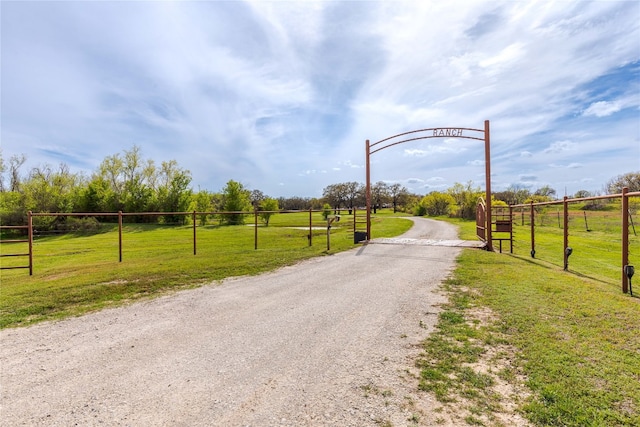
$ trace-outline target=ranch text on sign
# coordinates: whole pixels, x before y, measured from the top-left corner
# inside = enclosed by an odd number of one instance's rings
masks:
[[[433,136],[436,137],[445,137],[449,136],[454,137],[459,137],[463,135],[463,129],[461,128],[447,128],[443,129],[441,128],[437,128],[433,130]]]

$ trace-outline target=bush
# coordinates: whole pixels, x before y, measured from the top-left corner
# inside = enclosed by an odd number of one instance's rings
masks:
[[[432,192],[424,197],[420,202],[420,206],[424,209],[425,214],[431,216],[435,216],[446,215],[450,213],[451,206],[455,204],[455,200],[451,195],[444,193],[436,192]]]
[[[413,212],[415,216],[423,216],[427,214],[427,210],[425,206],[421,204],[419,204],[414,207],[414,211]]]
[[[322,208],[322,215],[324,220],[327,220],[328,217],[331,213],[331,206],[327,203],[325,203]]]

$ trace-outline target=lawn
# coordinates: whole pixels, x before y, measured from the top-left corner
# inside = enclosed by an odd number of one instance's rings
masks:
[[[34,244],[34,275],[29,277],[27,270],[2,270],[0,293],[0,328],[25,325],[49,319],[57,319],[164,293],[173,290],[197,286],[229,277],[258,274],[313,257],[327,255],[354,247],[352,228],[352,216],[342,215],[341,222],[332,224],[330,239],[331,250],[327,251],[326,221],[317,212],[313,214],[312,247],[308,239],[309,213],[277,214],[273,216],[269,227],[258,226],[258,250],[255,249],[255,227],[248,225],[229,226],[209,225],[197,227],[197,255],[193,254],[193,226],[170,226],[135,224],[125,224],[123,228],[123,262],[119,262],[117,225],[105,225],[100,232],[87,235],[71,234],[37,237]],[[410,221],[383,214],[373,217],[372,226],[377,236],[394,236],[402,233],[412,226]],[[12,258],[2,258],[3,265],[26,261]],[[2,250],[14,250],[3,245]]]
[[[589,236],[580,236],[577,229],[571,238],[580,253],[598,258],[591,261],[572,257],[570,271],[563,271],[562,259],[549,261],[531,258],[527,251],[517,249],[513,255],[467,250],[459,257],[456,270],[444,286],[451,299],[441,314],[437,330],[424,342],[424,354],[419,363],[421,370],[421,389],[431,392],[461,425],[507,425],[500,416],[510,404],[516,403],[516,411],[534,425],[545,426],[639,426],[640,419],[640,299],[620,292],[620,249],[611,248],[612,233],[583,232]],[[558,240],[555,229],[539,229],[540,247],[562,252],[562,237]],[[506,396],[496,391],[497,385],[509,383],[516,389],[519,383],[526,386],[526,392]],[[450,220],[461,227],[461,235],[470,238],[475,232],[475,222]],[[485,370],[473,370],[479,364],[485,366]],[[639,244],[634,236],[632,245]]]

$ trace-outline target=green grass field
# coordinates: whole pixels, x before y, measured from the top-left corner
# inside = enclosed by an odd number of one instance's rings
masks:
[[[562,233],[559,240],[555,230],[542,228],[539,234],[540,247],[549,252],[560,251],[560,259],[541,260],[531,258],[528,251],[516,249],[514,255],[465,250],[454,273],[445,285],[451,300],[441,314],[437,331],[424,342],[424,354],[419,364],[422,370],[421,388],[433,393],[445,407],[453,407],[461,425],[504,425],[496,415],[515,400],[520,413],[535,426],[640,426],[640,298],[622,294],[620,284],[620,245],[616,248],[614,233],[620,230],[619,226],[613,233],[592,231],[585,237],[575,230],[571,241],[576,247],[576,254],[589,254],[597,259],[591,261],[572,256],[569,271],[562,271]],[[524,381],[530,394],[505,400],[493,387],[500,381],[516,384]],[[448,220],[459,225],[463,239],[475,235],[475,222]],[[495,370],[487,372],[475,372],[469,368],[484,358]],[[496,316],[487,322],[479,322],[476,314],[487,308]],[[630,244],[637,250],[638,240],[634,235]]]
[[[308,238],[309,214],[305,213],[274,214],[269,227],[258,226],[258,249],[255,251],[253,217],[247,217],[249,225],[229,226],[208,225],[197,228],[197,255],[193,256],[193,228],[189,226],[169,226],[134,224],[123,224],[123,261],[119,262],[117,225],[105,225],[101,232],[88,235],[70,234],[56,236],[36,237],[34,244],[34,275],[29,277],[28,270],[2,270],[0,293],[0,327],[11,327],[74,315],[185,287],[192,287],[233,276],[254,275],[316,256],[326,255],[354,247],[352,229],[352,216],[342,214],[342,221],[331,226],[331,250],[327,252],[326,223],[319,212],[313,214],[313,245],[309,246]],[[372,226],[379,237],[401,234],[411,226],[411,222],[384,213],[374,217]],[[25,265],[26,258],[2,258],[2,265]],[[1,251],[26,251],[26,249],[4,244]]]
[[[514,254],[504,254],[465,249],[457,262],[457,267],[444,286],[450,301],[440,314],[437,330],[426,339],[418,365],[421,369],[420,388],[431,393],[457,417],[455,425],[511,425],[498,418],[508,404],[516,403],[518,412],[535,426],[640,426],[640,299],[620,292],[620,235],[612,213],[589,214],[589,226],[582,229],[579,215],[571,221],[570,244],[574,249],[568,272],[563,271],[562,232],[552,220],[553,212],[536,231],[536,259],[529,257],[529,225],[516,225]],[[313,247],[308,247],[308,214],[275,215],[269,227],[259,227],[258,250],[254,250],[254,228],[245,226],[223,227],[212,225],[198,228],[198,255],[193,255],[191,226],[125,225],[123,262],[119,264],[117,227],[107,225],[100,234],[43,237],[36,240],[34,276],[29,277],[25,270],[3,270],[0,291],[0,326],[15,327],[49,319],[61,318],[238,275],[256,274],[312,257],[325,255],[353,247],[348,214],[331,231],[331,251],[326,251],[326,231],[314,230]],[[375,216],[373,227],[374,238],[402,234],[411,224],[386,212]],[[527,392],[516,398],[507,398],[495,392],[494,386],[499,382],[525,386]],[[475,222],[440,218],[458,225],[461,239],[475,240]],[[632,235],[630,243],[630,261],[640,267],[640,240]],[[477,372],[470,368],[482,360],[490,365],[488,372]],[[314,214],[314,228],[325,224],[319,214]],[[477,315],[488,309],[493,314],[480,322]]]

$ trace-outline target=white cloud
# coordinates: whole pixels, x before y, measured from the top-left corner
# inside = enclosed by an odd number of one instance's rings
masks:
[[[591,104],[588,108],[584,110],[583,115],[586,116],[604,117],[609,116],[621,110],[622,108],[619,102],[599,101]]]
[[[430,145],[425,149],[405,149],[404,152],[406,156],[424,157],[425,156],[439,154],[451,154],[460,153],[466,151],[465,147],[449,145],[442,145],[438,146]]]
[[[447,2],[250,2],[5,2],[2,7],[2,154],[26,153],[30,164],[67,162],[90,173],[104,157],[140,144],[144,155],[160,161],[174,158],[193,174],[195,186],[217,190],[231,177],[256,184],[266,193],[318,195],[326,184],[344,181],[363,181],[364,143],[411,130],[455,126],[481,128],[485,119],[491,120],[492,172],[497,183],[517,182],[520,174],[539,176],[541,181],[572,186],[586,170],[594,171],[594,185],[603,185],[616,170],[638,170],[640,155],[637,116],[625,113],[640,106],[637,88],[640,28],[635,2],[559,2],[467,1],[462,8]],[[375,155],[375,180],[417,178],[431,185],[427,174],[436,173],[447,183],[475,179],[483,145],[476,140],[420,140]],[[607,116],[607,128],[596,122]],[[533,154],[547,154],[542,162]]]
[[[558,141],[553,143],[547,148],[542,152],[547,153],[559,153],[569,151],[573,151],[577,145],[577,144],[570,141]]]

